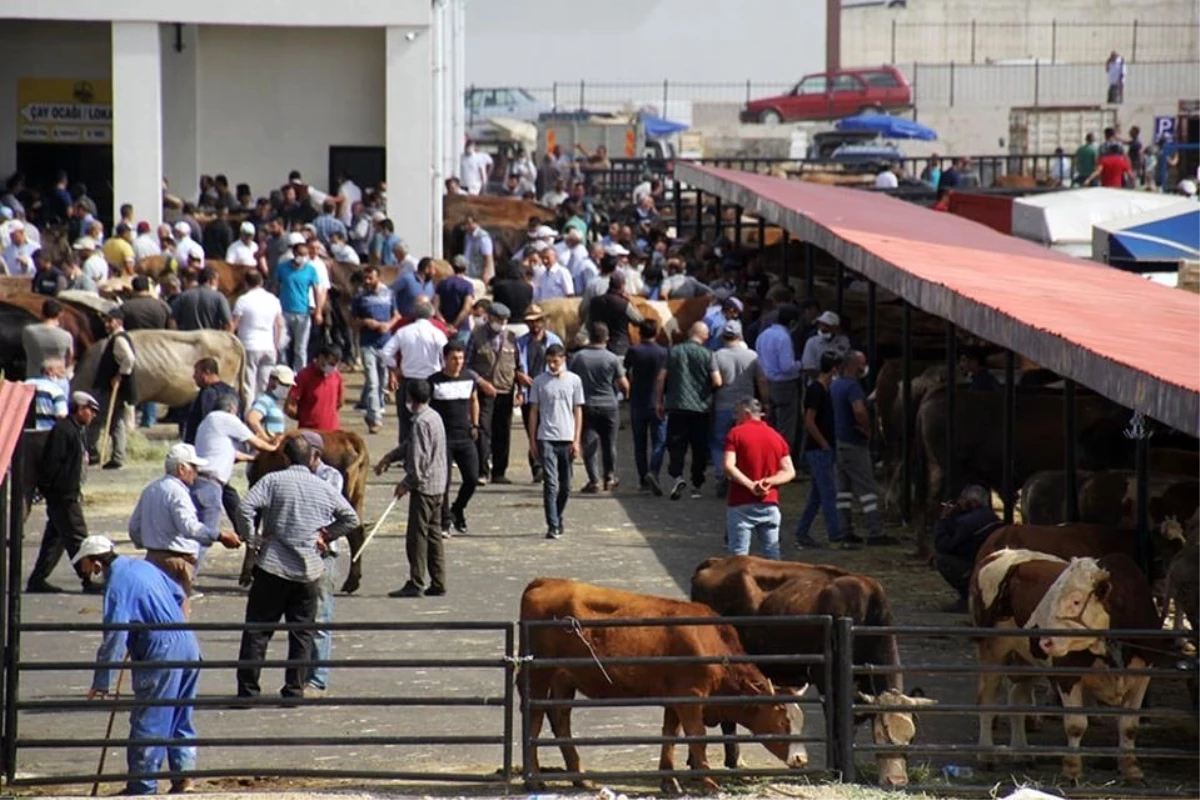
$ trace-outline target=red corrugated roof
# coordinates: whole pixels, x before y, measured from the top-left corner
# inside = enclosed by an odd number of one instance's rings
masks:
[[[992,341],[1011,348],[1126,405],[1196,435],[1200,421],[1200,299],[1195,294],[1158,285],[1133,274],[1050,251],[951,214],[937,212],[880,194],[681,163],[675,174],[688,185],[714,193],[829,250],[835,257],[918,306]],[[1035,333],[1036,348],[1019,334]]]
[[[26,384],[0,380],[0,476],[4,475],[7,471],[18,440],[22,433],[26,419],[28,408],[34,397],[34,388]]]

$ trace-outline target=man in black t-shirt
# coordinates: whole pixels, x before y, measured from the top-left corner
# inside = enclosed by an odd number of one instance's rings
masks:
[[[862,540],[852,535],[842,536],[839,524],[836,503],[835,465],[836,443],[833,407],[830,392],[835,370],[841,365],[841,357],[835,351],[828,351],[821,356],[818,374],[806,388],[804,404],[804,429],[807,435],[804,439],[802,455],[811,473],[810,489],[806,505],[796,528],[797,544],[802,548],[820,548],[820,544],[810,536],[810,530],[819,510],[823,512],[827,535],[830,543],[842,549],[855,549]]]
[[[648,491],[657,496],[663,495],[658,480],[665,452],[666,438],[666,420],[658,416],[656,409],[656,383],[658,374],[666,366],[667,348],[656,342],[659,331],[658,321],[648,319],[639,324],[640,343],[630,348],[625,354],[624,364],[630,383],[630,417],[640,491]]]
[[[479,463],[476,445],[480,407],[476,384],[480,377],[475,372],[465,369],[465,347],[461,342],[452,340],[443,347],[444,368],[428,378],[432,391],[430,406],[441,416],[446,436],[447,455],[450,462],[457,464],[462,482],[452,505],[449,499],[449,484],[444,495],[442,509],[442,536],[449,539],[451,528],[460,535],[468,534],[465,510],[477,487],[479,475]]]

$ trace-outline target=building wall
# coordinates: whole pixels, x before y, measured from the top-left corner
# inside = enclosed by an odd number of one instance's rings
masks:
[[[1113,48],[1135,61],[1195,61],[1200,59],[1200,4],[1191,0],[943,0],[908,0],[906,7],[844,7],[841,20],[842,63],[849,65],[891,63],[964,63],[1033,58],[1071,63],[1104,61]],[[1133,20],[1139,21],[1135,47]]]
[[[334,17],[339,25],[350,27],[382,27],[392,25],[424,26],[430,23],[430,0],[338,0],[335,7],[325,0],[205,0],[201,3],[190,0],[110,0],[104,2],[80,3],[75,0],[20,0],[15,6],[10,1],[3,9],[4,16],[38,19],[117,21],[151,21],[204,24],[264,25],[325,28]]]
[[[763,0],[715,3],[692,0],[611,0],[594,6],[565,4],[556,0],[474,0],[467,5],[466,30],[467,85],[544,87],[556,82],[640,82],[659,85],[663,80],[734,83],[747,81],[794,82],[802,73],[820,70],[824,63],[825,0]]]
[[[4,55],[0,70],[0,175],[6,176],[16,169],[16,141],[18,110],[17,85],[20,78],[53,78],[79,80],[109,80],[111,76],[111,45],[110,26],[106,23],[70,23],[46,21],[7,20],[0,24],[0,50]]]
[[[289,170],[299,169],[307,181],[324,188],[328,181],[328,148],[332,145],[384,146],[384,29],[325,28],[284,30],[249,27],[203,26],[199,30],[197,91],[199,114],[197,130],[198,160],[201,173],[225,173],[232,183],[247,181],[257,196],[285,183]],[[185,189],[194,194],[194,184]]]

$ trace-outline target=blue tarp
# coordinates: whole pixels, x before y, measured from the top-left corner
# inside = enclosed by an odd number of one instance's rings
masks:
[[[1194,208],[1155,220],[1132,225],[1108,232],[1108,263],[1135,262],[1172,262],[1184,259],[1200,259],[1200,204]]]
[[[689,126],[681,123],[675,122],[653,115],[643,113],[640,118],[645,128],[646,136],[650,138],[662,138],[688,130]]]
[[[913,139],[931,141],[937,140],[937,134],[933,129],[911,120],[884,114],[864,114],[845,118],[837,122],[835,127],[839,130],[850,131],[871,131],[889,139]]]

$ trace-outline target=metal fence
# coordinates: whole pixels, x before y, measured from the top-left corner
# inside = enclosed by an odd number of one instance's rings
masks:
[[[863,63],[869,63],[890,56],[890,63],[912,62],[918,60],[935,63],[955,62],[969,64],[984,64],[1003,60],[1024,59],[1057,62],[1089,62],[1102,65],[1114,49],[1122,54],[1129,65],[1195,59],[1200,47],[1200,37],[1194,24],[1150,23],[1135,20],[1111,23],[1077,23],[1052,21],[1045,23],[978,21],[935,23],[909,23],[893,20],[890,27],[890,46],[887,54],[879,53],[866,42],[843,42],[847,52],[857,53],[867,47]]]

